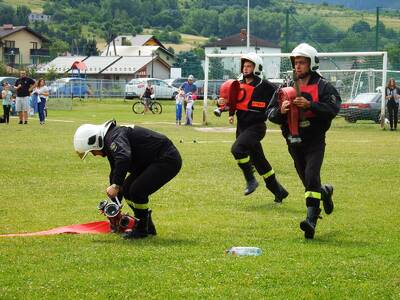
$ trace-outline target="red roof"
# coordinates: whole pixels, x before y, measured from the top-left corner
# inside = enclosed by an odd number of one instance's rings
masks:
[[[77,69],[81,71],[86,70],[87,68],[86,64],[84,62],[80,61],[76,61],[72,64],[71,69]]]

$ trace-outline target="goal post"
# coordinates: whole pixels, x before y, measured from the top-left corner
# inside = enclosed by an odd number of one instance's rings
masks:
[[[384,87],[386,86],[388,69],[388,59],[387,52],[339,52],[323,53],[318,53],[321,74],[338,89],[344,102],[350,101],[358,94],[364,92],[375,92],[380,90],[382,94],[380,113],[380,123],[382,128],[384,127],[385,113],[386,107]],[[207,125],[208,118],[207,113],[207,108],[208,104],[207,100],[210,95],[209,86],[210,81],[215,80],[224,80],[237,78],[240,73],[240,61],[241,53],[206,53],[205,57],[204,72],[203,125]],[[290,59],[290,53],[257,53],[263,59],[263,77],[276,83],[282,83],[291,76],[292,71],[292,67]]]

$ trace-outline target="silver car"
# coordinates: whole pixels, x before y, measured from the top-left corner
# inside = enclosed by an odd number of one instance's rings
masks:
[[[343,116],[346,121],[353,123],[357,122],[359,120],[373,120],[376,124],[380,122],[382,93],[362,93],[357,95],[354,99],[349,102],[345,102],[341,104],[339,115]]]
[[[160,79],[154,78],[137,78],[131,80],[125,87],[125,99],[129,99],[138,98],[142,96],[149,82],[150,82],[154,90],[155,98],[158,99],[174,99],[178,92],[178,88],[169,85],[164,81]]]

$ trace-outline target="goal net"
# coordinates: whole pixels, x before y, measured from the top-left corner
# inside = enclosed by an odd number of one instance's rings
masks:
[[[385,112],[385,106],[384,90],[387,80],[387,52],[340,52],[336,53],[319,53],[319,68],[322,75],[335,86],[341,96],[343,104],[340,113],[340,115],[350,122],[361,120],[370,120],[381,123],[382,128],[384,126]],[[205,73],[204,88],[203,123],[207,124],[207,98],[211,99],[218,95],[219,91],[215,90],[215,86],[219,86],[218,83],[228,79],[236,79],[240,74],[240,58],[241,54],[223,54],[213,53],[211,54],[206,54],[204,69]],[[258,53],[263,60],[263,78],[275,83],[282,86],[292,78],[292,67],[289,53]]]

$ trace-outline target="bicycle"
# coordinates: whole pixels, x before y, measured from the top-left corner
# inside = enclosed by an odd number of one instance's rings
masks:
[[[140,100],[136,102],[132,105],[132,109],[135,114],[142,114],[144,113],[145,105],[145,101],[148,100],[148,109],[154,114],[161,114],[162,112],[162,106],[159,102],[152,99],[138,99]]]

